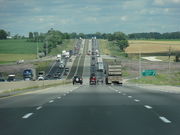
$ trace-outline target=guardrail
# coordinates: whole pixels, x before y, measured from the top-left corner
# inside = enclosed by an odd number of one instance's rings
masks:
[[[4,97],[13,95],[26,92],[29,91],[33,91],[37,89],[38,89],[42,88],[41,89],[53,86],[62,85],[68,84],[72,82],[71,80],[45,80],[41,81],[26,81],[10,82],[1,82],[0,85],[0,97]]]

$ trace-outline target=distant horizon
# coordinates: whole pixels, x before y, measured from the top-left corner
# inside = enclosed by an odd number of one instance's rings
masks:
[[[48,31],[48,30],[45,32],[31,31],[27,32],[26,36],[25,34],[16,33],[12,34],[14,35],[11,34],[11,36],[15,36],[17,34],[20,36],[21,36],[29,37],[29,32],[34,32],[43,33],[47,33]],[[129,35],[127,34],[141,33],[161,33],[159,34],[169,33],[180,32],[180,31],[173,31],[171,32],[161,32],[163,33],[159,32],[140,32],[128,33],[124,33],[123,31],[124,34]],[[56,29],[53,30],[57,30],[63,33],[68,33],[69,34],[74,32],[65,32],[64,32],[60,30]],[[96,32],[92,33],[82,33],[84,34],[95,34]],[[114,32],[123,32],[121,31],[115,31],[110,33],[113,34]],[[101,34],[105,34],[103,33],[108,34],[108,32],[101,33],[100,31]],[[10,32],[11,33],[11,31],[7,31],[4,29],[6,32]],[[76,34],[80,34],[76,32],[75,32]],[[81,33],[83,32],[79,32]]]

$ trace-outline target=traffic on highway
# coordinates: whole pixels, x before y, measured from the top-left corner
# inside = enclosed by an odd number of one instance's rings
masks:
[[[101,135],[111,135],[124,134],[129,135],[133,134],[138,135],[179,135],[180,131],[179,130],[180,120],[179,115],[180,111],[179,106],[179,94],[167,93],[164,91],[156,91],[152,89],[147,90],[133,85],[124,84],[120,84],[122,79],[121,70],[117,70],[118,66],[112,68],[117,72],[110,73],[112,67],[108,69],[100,53],[98,40],[94,37],[91,39],[79,39],[75,48],[79,48],[77,52],[68,58],[61,56],[61,59],[54,61],[54,65],[46,76],[44,82],[47,79],[64,79],[71,80],[70,84],[66,84],[30,91],[0,98],[0,118],[1,124],[0,129],[2,135],[41,135],[39,134],[47,135],[52,134],[56,135],[60,134],[65,135],[82,135],[86,134],[90,135],[94,134]],[[64,66],[60,66],[62,61],[64,61]],[[27,70],[25,74],[27,74],[32,71]],[[72,58],[72,62],[68,61]]]

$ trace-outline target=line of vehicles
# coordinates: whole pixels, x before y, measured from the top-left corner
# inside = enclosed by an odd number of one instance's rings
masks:
[[[110,84],[117,84],[122,85],[122,68],[121,64],[113,63],[115,64],[110,64],[104,63],[102,58],[99,53],[98,48],[97,42],[94,37],[92,40],[92,48],[91,65],[91,72],[89,80],[89,84],[91,85],[102,84],[105,82],[107,85]]]
[[[69,68],[65,66],[68,59],[70,62],[70,57],[72,54],[72,50],[68,51],[63,50],[62,53],[63,54],[57,54],[56,59],[56,64],[58,65],[57,68],[52,71],[56,73],[50,74],[52,73],[50,73],[46,75],[45,71],[38,71],[36,74],[36,69],[34,68],[29,68],[22,71],[22,76],[23,80],[27,81],[29,80],[33,80],[33,81],[37,80],[41,80],[50,79],[48,78],[52,77],[52,79],[60,79],[60,77],[63,73],[63,75],[68,75],[69,71]],[[6,81],[3,77],[1,72],[0,74],[0,82],[3,82],[8,81],[8,82],[20,80],[21,79],[15,79],[17,78],[15,74],[13,73],[12,73],[8,75]]]
[[[110,64],[104,63],[102,58],[100,55],[97,42],[95,38],[93,38],[90,43],[92,43],[92,51],[90,50],[86,53],[89,55],[91,55],[91,63],[89,83],[91,85],[102,84],[104,83],[109,84],[116,83],[122,85],[122,70],[121,72],[122,67],[121,64],[113,63],[115,64]],[[60,79],[62,75],[63,75],[67,76],[69,72],[69,68],[67,67],[66,66],[67,61],[71,61],[71,57],[72,53],[71,51],[67,51],[63,50],[62,53],[63,54],[57,54],[56,59],[56,64],[58,65],[57,69],[53,70],[53,79]],[[44,71],[39,71],[37,74],[35,69],[25,69],[23,72],[23,79],[26,80],[44,80],[48,78],[52,77],[52,74],[48,74],[46,75]],[[83,78],[79,76],[75,75],[72,79],[72,83],[75,84],[80,83],[78,84],[83,84]],[[17,79],[16,78],[15,74],[11,74],[9,75],[8,76],[7,81],[14,81]],[[0,81],[5,81],[2,77],[2,75],[0,75]]]

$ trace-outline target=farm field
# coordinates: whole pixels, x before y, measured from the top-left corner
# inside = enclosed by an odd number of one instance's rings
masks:
[[[11,39],[13,40],[0,40],[0,54],[36,54],[37,52],[37,43],[31,42],[27,42],[26,39],[15,40]],[[42,48],[42,43],[38,43],[39,47]]]
[[[36,58],[37,48],[37,43],[29,42],[26,41],[26,39],[22,39],[18,40],[10,39],[12,40],[0,40],[0,64],[12,62],[22,59],[27,60],[34,59]],[[43,44],[42,43],[38,43],[39,48],[41,49]]]
[[[138,54],[141,50],[141,53],[149,54],[154,53],[168,53],[170,48],[172,52],[180,52],[180,41],[170,41],[152,40],[153,41],[149,40],[129,40],[129,46],[126,50],[125,49],[126,53],[131,54]]]

